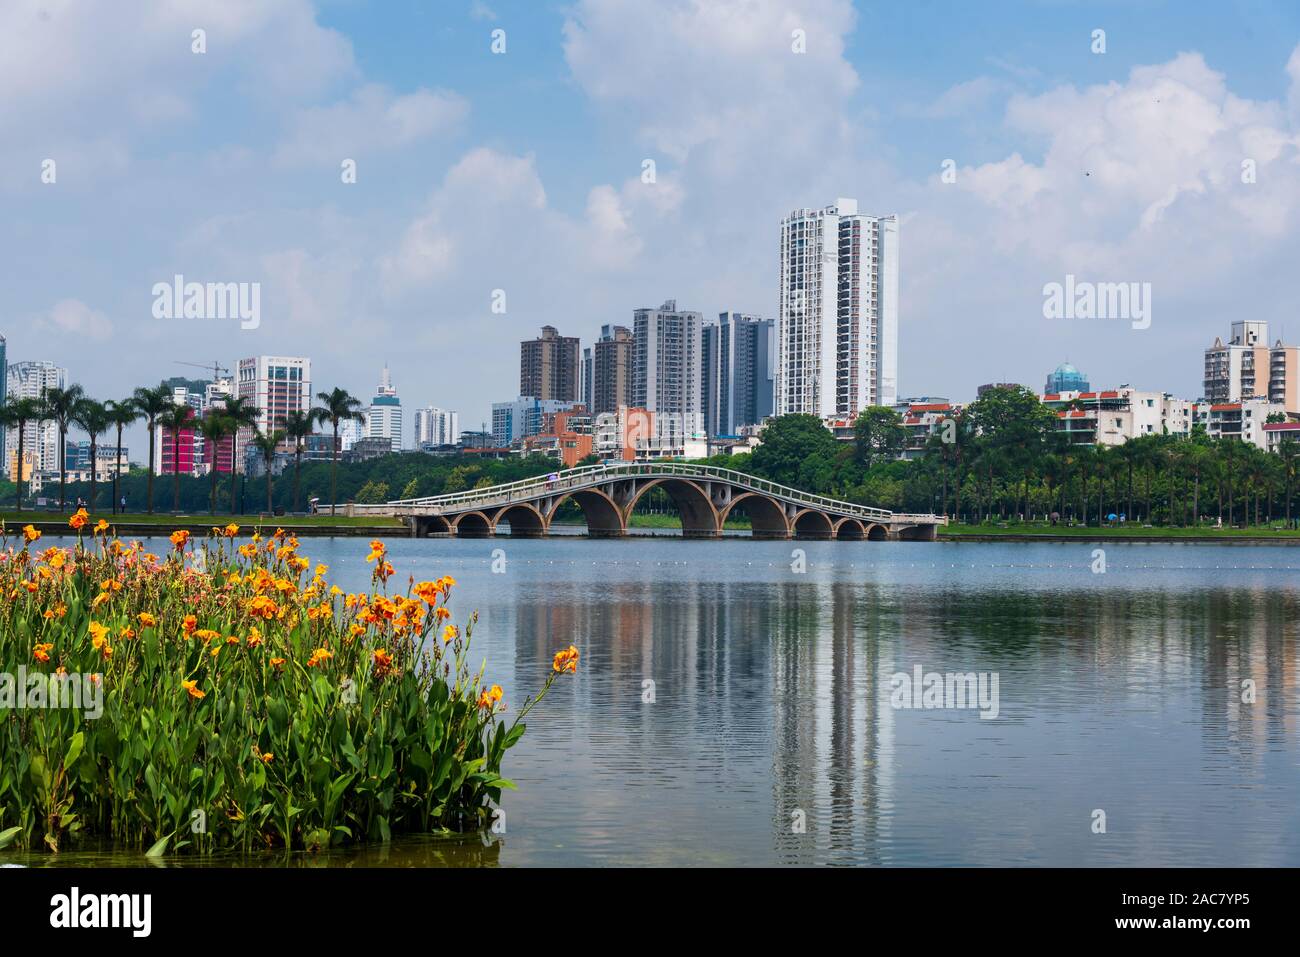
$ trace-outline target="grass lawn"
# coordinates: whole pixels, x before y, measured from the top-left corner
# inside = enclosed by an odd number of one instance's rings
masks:
[[[1300,541],[1300,531],[1265,525],[1244,528],[1184,527],[1146,527],[1138,525],[1110,526],[1068,526],[1064,525],[1007,523],[978,525],[952,524],[938,529],[939,538],[959,538],[964,536],[1003,537],[1011,538],[1041,536],[1091,538],[1140,538],[1197,539],[1271,538]]]
[[[232,516],[219,513],[215,516],[202,512],[175,515],[159,512],[154,514],[140,513],[128,513],[115,516],[110,514],[92,514],[92,520],[105,519],[112,524],[133,525],[155,525],[164,527],[225,525],[229,523],[251,527],[257,526],[285,528],[327,526],[370,527],[404,527],[398,519],[386,516],[347,517],[342,514],[332,517],[327,514],[296,516],[289,515],[260,517],[254,514]],[[20,527],[28,523],[42,523],[65,524],[75,508],[66,512],[25,510],[20,513],[12,510],[0,511],[0,519],[8,526]]]

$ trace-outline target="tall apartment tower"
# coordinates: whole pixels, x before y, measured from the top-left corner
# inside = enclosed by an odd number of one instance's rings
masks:
[[[683,432],[689,433],[703,429],[701,398],[701,338],[702,317],[699,312],[678,311],[675,300],[668,300],[657,309],[639,308],[634,312],[633,347],[632,405],[663,416],[673,416]]]
[[[865,407],[876,405],[891,406],[897,402],[899,267],[899,226],[897,216],[876,217],[859,214],[856,200],[842,198],[822,209],[796,209],[781,222],[775,414],[809,413],[825,417],[852,418]]]
[[[404,448],[402,407],[396,389],[392,386],[391,375],[386,364],[381,374],[380,382],[375,395],[371,400],[367,415],[365,438],[390,439],[392,451],[399,451]]]
[[[449,445],[457,443],[459,434],[458,413],[431,406],[414,411],[414,435],[417,448],[424,445]]]
[[[7,339],[0,334],[0,374],[0,390],[0,409],[5,406],[7,399]],[[6,453],[7,443],[7,429],[0,429],[0,473],[9,476],[10,472],[8,457]]]
[[[521,341],[520,382],[520,395],[529,396],[544,400],[555,400],[573,403],[580,401],[580,345],[578,337],[561,337],[553,326],[544,326],[538,339]]]
[[[593,386],[594,364],[593,349],[589,347],[583,347],[580,370],[580,400],[590,413],[593,406]]]
[[[634,346],[632,331],[624,326],[606,324],[601,327],[601,336],[593,348],[591,400],[588,410],[591,414],[616,413],[620,407],[633,405],[633,356]]]
[[[1229,343],[1224,344],[1219,337],[1204,353],[1204,391],[1206,400],[1212,404],[1237,402],[1259,397],[1281,405],[1289,412],[1300,412],[1300,347],[1284,344],[1279,340],[1272,346],[1268,346],[1268,323],[1263,321],[1241,320],[1232,323]]]
[[[312,406],[311,363],[310,358],[264,355],[242,359],[238,362],[236,387],[238,396],[249,400],[249,404],[258,410],[257,427],[264,432],[281,428],[288,413],[294,411],[308,412]],[[242,427],[237,434],[235,469],[240,473],[245,473],[244,451],[251,445],[252,429]],[[291,451],[291,445],[287,440],[279,448],[284,451]]]
[[[37,361],[23,361],[7,365],[5,394],[15,400],[22,398],[40,399],[48,389],[66,388],[68,383],[68,371],[47,360]],[[28,470],[53,471],[58,470],[58,434],[56,425],[48,420],[44,422],[29,421],[24,428],[23,451],[26,461],[23,475],[29,475]],[[12,481],[17,474],[18,431],[15,426],[6,430],[6,448],[8,456],[5,462],[5,468]]]
[[[702,331],[702,393],[701,404],[707,433],[712,436],[737,434],[742,426],[758,424],[773,412],[775,347],[775,325],[772,320],[734,312],[722,312],[716,323],[705,324]]]

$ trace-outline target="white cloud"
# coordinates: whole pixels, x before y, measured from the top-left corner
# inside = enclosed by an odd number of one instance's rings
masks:
[[[78,343],[84,340],[105,341],[113,334],[113,324],[105,314],[76,299],[64,299],[59,301],[46,313],[34,318],[33,325],[38,335],[49,337],[58,347],[61,352],[69,353],[75,350]]]
[[[446,132],[458,125],[469,112],[469,105],[460,95],[442,90],[419,89],[409,94],[397,96],[381,85],[368,84],[359,88],[347,99],[327,106],[306,108],[294,117],[288,138],[276,149],[274,160],[280,166],[313,165],[336,166],[344,159],[398,149]]]

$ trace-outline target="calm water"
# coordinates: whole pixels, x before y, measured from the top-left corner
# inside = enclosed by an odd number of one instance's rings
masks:
[[[520,789],[505,794],[506,832],[493,843],[411,840],[343,862],[407,864],[474,863],[509,865],[1300,865],[1300,694],[1297,657],[1300,549],[1252,546],[1106,544],[1107,572],[1093,574],[1093,544],[706,542],[637,538],[621,540],[390,540],[390,555],[402,581],[453,575],[456,618],[480,611],[474,646],[511,704],[541,684],[554,651],[573,642],[583,653],[578,675],[557,683],[504,768]],[[889,677],[920,665],[925,672],[986,672],[998,675],[998,717],[988,721],[977,710],[893,708]],[[360,539],[303,539],[303,554],[331,565],[331,578],[354,590],[369,580]],[[1106,834],[1091,832],[1096,809],[1106,812]],[[1255,682],[1256,703],[1241,703],[1246,679]],[[806,556],[806,571],[793,571],[797,548]],[[505,570],[492,572],[494,548]]]

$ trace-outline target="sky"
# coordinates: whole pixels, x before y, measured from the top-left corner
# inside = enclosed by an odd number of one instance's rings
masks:
[[[1300,6],[1287,2],[850,2],[842,0],[208,0],[6,0],[0,7],[0,324],[10,360],[53,359],[97,399],[125,398],[135,387],[257,354],[310,356],[314,387],[371,396],[387,363],[407,414],[428,404],[460,411],[462,428],[474,428],[518,390],[518,343],[549,323],[589,344],[604,323],[630,323],[633,309],[675,299],[683,309],[776,314],[779,220],[791,210],[856,197],[863,212],[900,216],[899,394],[969,399],[982,382],[1017,381],[1039,390],[1049,370],[1068,359],[1101,388],[1123,385],[1199,398],[1203,350],[1236,319],[1268,320],[1271,337],[1300,342],[1295,278],[1300,228]],[[1044,317],[1044,287],[1070,277],[1089,282],[1150,284],[1150,323]],[[155,284],[186,281],[259,283],[260,322],[155,316]],[[132,458],[143,461],[144,430],[134,430]]]

